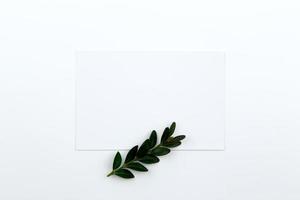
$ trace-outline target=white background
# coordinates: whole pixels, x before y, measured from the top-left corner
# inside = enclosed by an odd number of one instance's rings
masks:
[[[251,1],[223,0],[198,1],[194,0],[180,1],[162,0],[146,1],[86,0],[10,1],[0,2],[0,134],[0,199],[12,200],[27,199],[33,200],[46,199],[81,200],[112,199],[154,199],[158,197],[177,200],[181,199],[226,200],[299,200],[300,160],[300,97],[299,60],[300,50],[299,6],[296,0],[279,1],[255,0]],[[222,152],[176,152],[151,168],[148,174],[138,176],[135,180],[123,181],[116,178],[106,179],[105,174],[109,169],[114,152],[75,152],[74,144],[74,51],[87,49],[122,50],[225,50],[227,54],[227,107],[226,150]]]

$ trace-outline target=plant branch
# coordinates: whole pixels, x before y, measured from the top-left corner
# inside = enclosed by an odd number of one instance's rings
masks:
[[[124,163],[122,165],[122,159],[120,154],[118,151],[115,157],[114,162],[113,169],[107,176],[115,175],[119,176],[123,178],[134,178],[134,175],[127,169],[131,169],[139,171],[143,171],[144,172],[149,170],[140,163],[151,164],[159,162],[159,158],[156,156],[161,156],[165,155],[169,153],[171,148],[181,145],[181,141],[186,137],[184,135],[180,135],[175,137],[171,137],[175,130],[176,125],[174,121],[171,126],[166,128],[163,133],[159,144],[157,144],[157,136],[156,131],[152,131],[149,139],[146,139],[139,149],[137,145],[130,150],[127,155]]]

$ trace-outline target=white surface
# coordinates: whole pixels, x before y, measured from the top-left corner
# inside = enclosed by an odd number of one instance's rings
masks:
[[[0,123],[0,199],[11,200],[96,200],[139,199],[152,200],[153,196],[148,194],[152,190],[163,199],[220,200],[299,200],[300,159],[300,114],[300,78],[300,50],[299,5],[297,0],[277,1],[260,0],[246,1],[224,0],[186,1],[99,1],[72,1],[68,0],[52,1],[12,1],[0,2]],[[114,178],[108,179],[104,176],[109,169],[114,152],[79,152],[74,150],[74,51],[80,49],[100,49],[115,50],[225,50],[227,54],[227,101],[226,146],[225,151],[211,152],[175,152],[160,163],[151,167],[150,174],[138,176],[135,180],[124,182]],[[163,186],[167,184],[172,191],[167,193]]]
[[[224,150],[225,114],[225,61],[224,52],[119,52],[89,51],[87,52],[78,52],[76,56],[77,65],[76,80],[76,148],[80,150],[106,150],[129,149],[138,143],[142,143],[150,134],[154,128],[160,137],[164,129],[174,121],[178,122],[175,135],[186,134],[185,144],[175,149],[194,150]]]

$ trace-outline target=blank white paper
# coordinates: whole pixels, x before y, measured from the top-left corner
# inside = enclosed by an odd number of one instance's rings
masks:
[[[128,149],[137,144],[141,144],[150,134],[152,130],[157,130],[160,136],[165,127],[170,125],[174,120],[177,124],[176,134],[185,134],[186,138],[181,146],[175,149],[192,150],[224,150],[225,112],[225,57],[223,52],[127,52],[85,51],[76,54],[76,150],[99,150]]]

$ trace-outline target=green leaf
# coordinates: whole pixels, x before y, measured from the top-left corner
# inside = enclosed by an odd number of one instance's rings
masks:
[[[133,163],[128,163],[126,166],[126,168],[132,169],[138,171],[145,172],[149,170],[143,165],[137,162],[131,162]]]
[[[169,138],[170,134],[170,130],[167,126],[167,128],[165,128],[161,138],[161,143],[163,143]]]
[[[137,153],[138,147],[138,145],[134,146],[132,149],[131,148],[127,154],[126,158],[125,159],[125,163],[127,163],[133,160],[135,157]]]
[[[138,160],[141,162],[147,164],[151,164],[159,162],[159,158],[153,155],[146,155],[140,159]]]
[[[117,169],[119,166],[120,168],[120,166],[122,162],[122,158],[120,153],[118,152],[117,152],[114,158],[113,165],[113,170]]]
[[[147,153],[150,148],[150,140],[148,139],[144,141],[144,142],[140,147],[137,153],[137,157],[141,158],[142,157],[147,154]]]
[[[170,136],[173,135],[174,131],[175,133],[176,124],[177,123],[173,122],[170,127]]]
[[[167,142],[165,143],[164,146],[172,148],[176,147],[182,144],[180,143],[182,142],[175,140],[171,140],[173,141]]]
[[[174,140],[174,136],[173,138],[172,136],[168,138],[165,142],[166,143],[170,142]]]
[[[183,138],[184,140],[186,136],[184,135],[180,135],[175,137],[172,139],[179,141],[183,140]]]
[[[151,134],[149,139],[150,141],[150,148],[152,148],[156,145],[157,141],[157,134],[155,130],[153,130]]]
[[[152,152],[152,154],[154,154],[156,156],[162,156],[167,154],[170,153],[170,149],[163,147],[157,147],[159,148],[155,148]]]
[[[129,170],[125,169],[121,169],[117,170],[114,174],[120,177],[128,179],[130,178],[134,178],[134,175]]]

